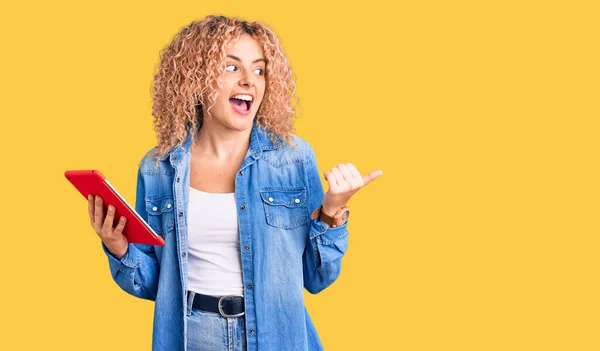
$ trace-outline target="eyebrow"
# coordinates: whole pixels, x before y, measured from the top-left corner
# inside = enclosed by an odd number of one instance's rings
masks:
[[[242,60],[236,56],[232,55],[227,55],[227,57],[231,58],[237,61],[241,62]],[[265,63],[266,63],[266,59],[264,58],[260,58],[253,61],[251,62],[254,63],[259,62],[261,61]]]

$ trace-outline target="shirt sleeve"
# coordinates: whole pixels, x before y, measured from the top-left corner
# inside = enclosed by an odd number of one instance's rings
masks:
[[[303,270],[304,286],[310,293],[314,294],[318,293],[328,287],[336,280],[340,273],[341,269],[341,262],[348,246],[348,232],[347,228],[348,222],[339,227],[331,228],[318,217],[310,221],[310,226],[307,244],[303,256]],[[317,209],[322,203],[324,192],[313,148],[309,146],[309,154],[305,166],[308,188],[308,205],[310,213]]]
[[[110,271],[114,281],[125,291],[130,294],[137,297],[150,300],[155,300],[158,286],[159,265],[153,245],[137,244],[129,243],[127,253],[119,260],[109,252],[106,246],[102,242],[102,247],[108,258]],[[135,210],[146,222],[148,215],[145,209],[145,188],[141,168],[138,171]]]

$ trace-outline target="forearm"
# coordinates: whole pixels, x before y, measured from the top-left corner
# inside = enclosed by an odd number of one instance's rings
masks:
[[[108,258],[110,271],[114,280],[123,290],[132,295],[144,299],[155,300],[157,291],[159,267],[152,245],[139,245],[129,243],[127,253],[119,260],[109,252],[106,246],[102,243],[102,247]]]
[[[317,218],[311,221],[309,236],[303,259],[304,261],[304,286],[310,292],[315,294],[323,290],[332,284],[339,276],[341,269],[341,262],[348,246],[348,237],[347,222],[342,226],[334,228],[329,228]]]

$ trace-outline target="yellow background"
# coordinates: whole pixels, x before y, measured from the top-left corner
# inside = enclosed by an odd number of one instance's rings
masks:
[[[319,295],[306,295],[308,306],[326,350],[600,350],[599,215],[599,102],[598,7],[591,1],[460,1],[346,2],[212,1],[126,2],[37,1],[1,4],[1,74],[2,210],[0,315],[2,327],[0,349],[60,349],[65,350],[150,349],[153,304],[127,295],[112,281],[100,242],[88,222],[86,202],[62,175],[66,169],[100,169],[128,200],[134,201],[137,163],[155,141],[152,126],[150,90],[158,53],[182,27],[211,13],[262,21],[279,33],[295,72],[303,111],[296,133],[313,144],[322,172],[341,162],[352,162],[364,173],[380,167],[386,174],[351,199],[350,244],[339,281]]]

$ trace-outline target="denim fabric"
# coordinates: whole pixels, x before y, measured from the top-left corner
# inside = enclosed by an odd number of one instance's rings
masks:
[[[235,179],[235,196],[238,214],[241,257],[245,302],[245,333],[248,351],[322,350],[322,345],[304,303],[304,289],[316,295],[336,280],[340,272],[342,258],[347,249],[348,239],[347,223],[341,227],[329,228],[318,219],[310,220],[310,213],[320,206],[324,195],[321,180],[313,150],[306,141],[294,135],[296,147],[291,147],[278,138],[272,140],[269,132],[254,121],[248,151]],[[134,296],[155,301],[153,340],[153,350],[186,350],[188,333],[186,292],[187,288],[187,206],[190,182],[189,170],[191,137],[190,132],[185,142],[161,159],[157,167],[149,151],[139,165],[136,199],[136,210],[166,242],[164,246],[129,244],[127,254],[119,260],[112,256],[103,244],[113,279],[125,291]]]
[[[192,309],[192,305],[194,293],[190,292],[188,296],[187,313],[186,321],[187,323],[187,350],[192,351],[246,351],[245,317],[226,318],[217,313],[201,311],[196,309]]]

